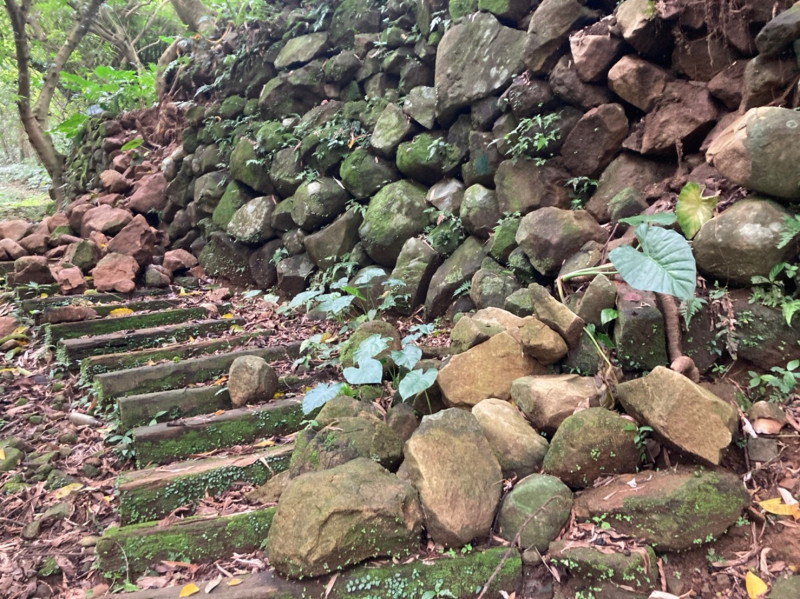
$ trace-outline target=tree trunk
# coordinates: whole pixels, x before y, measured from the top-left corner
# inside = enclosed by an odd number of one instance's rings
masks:
[[[176,13],[181,21],[192,31],[203,34],[207,34],[213,31],[215,27],[215,22],[213,16],[213,12],[209,9],[199,0],[170,0]]]
[[[64,169],[65,157],[56,151],[51,137],[47,134],[48,126],[47,118],[51,100],[55,92],[61,71],[72,53],[85,34],[104,0],[90,0],[80,13],[79,18],[51,63],[35,104],[31,105],[30,50],[26,27],[32,0],[23,0],[18,4],[16,0],[4,0],[5,7],[10,19],[14,38],[17,65],[18,85],[18,97],[17,104],[21,121],[30,142],[39,159],[52,179],[51,195],[61,208],[64,202]]]

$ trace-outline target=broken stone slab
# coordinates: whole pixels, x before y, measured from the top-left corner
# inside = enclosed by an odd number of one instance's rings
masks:
[[[286,470],[294,445],[288,444],[249,454],[226,457],[216,457],[188,461],[171,465],[122,473],[117,477],[117,488],[119,496],[119,516],[123,525],[159,520],[182,506],[193,507],[208,494],[213,497],[222,493],[233,485],[240,482],[256,485],[262,485],[276,474]]]
[[[617,388],[618,399],[625,410],[639,422],[652,427],[654,436],[660,440],[707,463],[715,465],[720,463],[723,452],[731,442],[738,421],[736,409],[712,393],[679,373],[658,365],[647,376],[620,384]]]
[[[170,559],[192,563],[205,560],[211,561],[230,556],[235,552],[242,553],[253,551],[259,548],[268,532],[276,509],[272,507],[226,516],[207,515],[190,517],[165,527],[154,523],[149,523],[107,528],[95,547],[99,569],[109,576],[125,577],[142,573],[151,565],[165,559]]]
[[[88,308],[92,310],[96,317],[106,317],[114,310],[122,308],[131,310],[135,312],[148,312],[164,310],[177,307],[182,303],[177,299],[158,299],[120,303],[102,303],[98,302],[91,306],[69,304],[64,306],[55,306],[45,309],[34,315],[34,319],[37,324],[47,323],[54,324],[64,322],[70,322],[86,319],[81,318],[73,320],[63,317],[76,308]]]
[[[230,410],[222,414],[199,416],[185,419],[177,426],[166,423],[136,428],[132,430],[133,444],[137,461],[140,466],[150,463],[161,463],[188,458],[194,454],[239,444],[249,444],[259,439],[276,435],[285,435],[300,430],[307,415],[303,413],[300,399],[288,398],[253,407]]]
[[[505,331],[493,336],[485,342],[451,358],[450,362],[439,371],[437,382],[442,392],[445,404],[451,407],[465,407],[470,408],[485,399],[492,397],[505,400],[510,398],[512,382],[521,377],[534,374],[544,374],[545,368],[535,360],[523,353],[521,343]]]
[[[422,514],[416,489],[368,458],[359,458],[331,469],[307,474],[293,480],[282,493],[266,542],[267,554],[271,565],[280,573],[293,578],[301,578],[329,573],[377,556],[406,557],[418,549],[422,527]]]
[[[94,386],[98,394],[98,401],[103,402],[122,396],[179,388],[194,383],[209,381],[227,373],[235,359],[247,356],[256,356],[268,361],[284,359],[288,356],[285,348],[279,347],[247,349],[227,353],[158,364],[153,366],[143,366],[99,374],[94,377]],[[277,376],[273,380],[277,384]]]
[[[606,387],[597,383],[593,377],[584,377],[573,374],[564,374],[560,375],[526,376],[514,380],[511,387],[511,397],[537,430],[549,435],[554,434],[563,421],[572,414],[579,406],[595,407],[600,405],[600,401],[606,394]]]
[[[68,339],[59,341],[56,351],[56,358],[59,363],[65,364],[72,370],[79,369],[81,360],[90,356],[121,352],[142,348],[150,348],[159,346],[166,340],[179,342],[209,334],[228,332],[232,326],[245,324],[241,318],[233,319],[218,319],[164,326],[131,331],[98,335],[86,338]]]
[[[124,430],[147,425],[156,419],[161,420],[182,418],[212,413],[222,410],[227,410],[231,408],[230,398],[226,388],[214,385],[207,386],[193,387],[133,395],[118,398],[116,403],[119,414],[120,425]],[[156,415],[163,414],[160,418]]]
[[[712,470],[680,468],[676,471],[650,471],[637,474],[622,474],[608,484],[586,491],[577,498],[574,505],[576,517],[583,521],[600,516],[620,533],[643,539],[657,551],[677,551],[693,548],[715,540],[734,524],[744,508],[750,503],[749,494],[738,476],[725,470]]]

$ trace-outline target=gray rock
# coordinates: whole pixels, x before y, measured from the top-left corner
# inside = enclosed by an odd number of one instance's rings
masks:
[[[254,282],[252,276],[249,265],[249,248],[243,244],[234,241],[227,235],[221,232],[217,232],[212,234],[207,243],[198,256],[199,262],[207,275],[224,279],[236,285],[244,287],[252,286]]]
[[[764,26],[758,34],[755,41],[759,54],[766,56],[773,56],[781,53],[794,43],[796,39],[800,38],[800,7],[796,4],[777,15]]]
[[[557,537],[568,518],[573,502],[572,492],[558,479],[549,475],[532,474],[517,483],[504,499],[498,515],[498,532],[501,537],[509,541],[515,541],[521,549],[535,548],[540,552],[545,552],[549,544]]]
[[[366,150],[362,148],[356,148],[349,154],[340,167],[340,176],[344,185],[353,196],[358,199],[368,198],[386,185],[398,179],[397,171],[392,163],[384,159],[372,155]]]
[[[468,234],[473,235],[481,239],[487,239],[497,223],[501,216],[495,191],[478,184],[474,184],[466,189],[459,213],[462,222]]]
[[[570,201],[565,184],[570,175],[566,171],[550,165],[539,166],[532,160],[506,160],[499,165],[494,178],[499,209],[501,213],[512,214],[518,212],[523,215],[542,207],[551,206],[565,209],[570,207]]]
[[[472,277],[469,295],[475,305],[476,309],[491,307],[502,308],[507,297],[521,287],[514,275],[506,271],[482,268]]]
[[[370,147],[382,156],[389,158],[393,157],[400,143],[410,136],[414,129],[413,125],[399,106],[390,103],[385,108],[375,125],[370,140]]]
[[[605,386],[596,382],[593,377],[583,377],[572,374],[560,375],[528,376],[514,380],[511,387],[511,396],[516,404],[528,418],[536,429],[549,435],[554,434],[564,420],[575,412],[580,405],[598,407],[600,398],[605,396],[606,392]]]
[[[546,73],[554,64],[559,56],[559,51],[571,31],[578,25],[596,16],[595,12],[584,6],[576,0],[543,0],[536,9],[530,21],[524,52],[524,63],[535,74]]]
[[[616,303],[617,291],[615,284],[602,274],[594,277],[587,287],[585,292],[581,297],[577,305],[576,314],[586,322],[594,324],[597,326],[602,326],[602,310],[615,308]]]
[[[435,87],[419,86],[412,89],[406,96],[403,106],[403,111],[423,127],[428,130],[433,129],[435,122],[435,110],[436,104]]]
[[[261,244],[275,237],[276,233],[271,226],[271,217],[277,201],[276,196],[262,196],[252,200],[236,211],[227,226],[228,233],[239,241],[246,243]]]
[[[231,403],[235,409],[254,402],[271,400],[278,388],[278,378],[274,370],[263,358],[256,356],[240,356],[232,362],[228,375],[228,387]]]
[[[404,243],[394,268],[389,278],[401,282],[393,291],[397,296],[402,298],[398,307],[401,313],[410,314],[415,308],[423,303],[433,274],[441,263],[441,259],[434,249],[426,242],[418,238],[410,238]]]
[[[328,39],[328,34],[323,32],[318,33],[313,33],[292,38],[284,45],[274,62],[274,66],[278,69],[281,69],[299,66],[309,62],[324,53],[327,47]]]
[[[420,538],[422,516],[417,495],[414,489],[369,459],[360,458],[326,471],[307,474],[292,481],[282,494],[266,540],[267,554],[271,565],[280,573],[295,578],[322,575],[376,556],[405,556],[416,550]]]
[[[737,414],[734,408],[707,390],[680,374],[667,368],[660,366],[654,369],[645,377],[620,384],[617,389],[618,399],[626,411],[640,422],[652,427],[654,436],[673,447],[694,456],[707,463],[718,465],[723,453],[730,443],[737,424]]]
[[[531,295],[533,312],[538,319],[562,336],[569,347],[573,347],[577,344],[585,325],[584,321],[567,307],[551,295],[547,289],[540,285],[533,283],[527,287]]]
[[[302,183],[292,197],[292,207],[291,212],[293,221],[304,230],[311,232],[331,222],[344,211],[347,202],[350,196],[340,183],[332,178],[322,178]]]
[[[774,57],[756,56],[747,63],[744,72],[742,90],[742,98],[740,109],[744,111],[771,103],[777,100],[784,94],[787,87],[796,77],[800,69],[796,57]]]
[[[406,476],[419,493],[428,534],[434,542],[454,547],[459,547],[473,540],[487,537],[490,532],[501,489],[501,468],[475,417],[471,414],[459,409],[448,409],[423,418],[421,424],[404,446]]]
[[[358,229],[362,222],[362,216],[357,210],[350,209],[336,219],[333,223],[322,229],[305,237],[304,246],[309,257],[321,270],[330,267],[350,252],[358,241]]]
[[[449,212],[454,215],[459,214],[464,195],[465,188],[463,183],[457,179],[445,179],[435,184],[428,190],[426,198],[428,202],[442,212]]]
[[[306,289],[309,278],[315,269],[315,266],[306,253],[297,255],[291,256],[282,260],[276,265],[277,277],[277,286],[280,291],[288,297],[293,297]]]
[[[243,183],[255,190],[263,194],[270,194],[273,190],[270,180],[269,174],[265,165],[260,162],[255,152],[254,142],[246,138],[241,138],[236,145],[230,157],[229,166],[232,178]]]
[[[657,305],[654,292],[635,290],[625,284],[620,284],[618,288],[617,301],[618,316],[614,328],[614,340],[617,347],[619,365],[626,371],[647,370],[669,364],[663,315]]]
[[[456,290],[471,279],[480,268],[485,257],[485,253],[482,243],[476,237],[468,237],[442,265],[437,269],[432,278],[425,299],[425,313],[430,318],[434,318],[443,314],[454,299],[453,295]]]

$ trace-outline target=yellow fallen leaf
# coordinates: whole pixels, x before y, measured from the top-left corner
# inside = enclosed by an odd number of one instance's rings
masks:
[[[28,328],[24,326],[20,326],[16,328],[15,328],[13,332],[11,333],[14,335],[22,335],[26,333],[27,329]]]
[[[184,288],[183,287],[179,287],[179,290],[178,295],[181,296],[186,296],[187,294]]]
[[[135,311],[129,308],[121,307],[123,308],[118,308],[114,309],[109,312],[109,316],[115,317],[120,316],[125,316],[133,314]]]
[[[232,578],[227,581],[228,586],[236,586],[240,585],[243,581],[240,579],[236,578]]]
[[[6,458],[4,450],[4,448],[0,447],[0,460],[5,460]]]
[[[748,571],[745,579],[747,592],[749,599],[757,599],[767,593],[768,589],[767,584],[751,571]]]
[[[220,386],[226,383],[228,377],[224,375],[223,375],[211,383],[212,386]]]
[[[254,444],[253,447],[271,447],[276,445],[276,444],[274,440],[265,440]]]
[[[244,329],[241,325],[235,324],[231,326],[229,330],[232,332],[242,332],[245,330]]]
[[[233,319],[234,317],[235,316],[231,313],[226,313],[221,316],[222,319]]]
[[[73,491],[77,491],[83,488],[83,484],[76,482],[77,483],[72,483],[58,489],[53,493],[53,498],[58,499],[62,499],[70,495]]]
[[[42,293],[38,296],[42,299],[44,299],[48,297],[50,296],[46,293]]]
[[[180,598],[192,596],[200,591],[199,587],[193,583],[185,584],[181,589],[179,596]]]
[[[216,411],[213,414],[218,416],[224,414],[225,412],[226,411],[221,409]]]
[[[759,502],[758,505],[767,512],[776,515],[791,516],[795,519],[800,519],[800,504],[785,504],[780,497],[778,497]]]
[[[280,399],[284,397],[285,397],[285,393],[281,391],[276,391],[273,395],[273,399]]]

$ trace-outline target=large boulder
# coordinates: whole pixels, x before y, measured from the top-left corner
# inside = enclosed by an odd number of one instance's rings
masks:
[[[452,171],[457,165],[460,159],[460,153],[457,147],[447,143],[441,133],[421,133],[410,141],[401,143],[397,148],[396,161],[398,170],[408,177],[422,183],[431,185],[441,179],[444,174]]]
[[[622,143],[628,133],[628,121],[622,106],[614,103],[600,105],[591,109],[582,117],[566,137],[561,152],[565,165],[573,175],[595,177],[608,165],[621,148]]]
[[[800,198],[800,173],[796,167],[800,158],[800,118],[795,110],[776,107],[760,107],[749,110],[725,129],[711,144],[706,154],[707,159],[727,178],[735,183],[765,194],[791,200]]]
[[[359,230],[360,238],[367,253],[376,263],[393,268],[405,242],[410,238],[422,233],[427,223],[425,192],[423,188],[409,181],[403,180],[390,184],[380,190],[370,202]]]
[[[390,103],[384,109],[374,126],[372,135],[370,139],[370,147],[379,154],[386,157],[393,157],[398,147],[411,133],[415,128],[407,117],[400,106]]]
[[[140,267],[139,263],[131,256],[118,253],[109,253],[99,261],[91,272],[95,289],[100,292],[113,291],[124,293],[131,293],[135,288],[135,279]]]
[[[686,152],[694,151],[698,148],[705,135],[716,123],[718,112],[716,105],[705,84],[682,81],[674,81],[666,85],[664,92],[655,109],[645,115],[640,149],[641,153],[658,155],[673,154],[679,146]]]
[[[349,154],[340,167],[340,175],[342,182],[349,192],[357,199],[363,199],[371,196],[383,187],[398,179],[397,171],[392,163],[384,159],[371,155],[366,149],[356,148]]]
[[[556,274],[565,260],[578,251],[588,241],[606,242],[607,233],[594,219],[589,213],[583,210],[568,210],[552,207],[545,207],[528,214],[523,217],[516,235],[516,242],[525,253],[536,270],[543,275],[551,276]]]
[[[163,173],[158,172],[143,177],[138,183],[134,192],[130,197],[128,201],[128,206],[132,211],[145,214],[162,210],[166,204],[166,192],[167,182]]]
[[[535,548],[540,552],[546,552],[548,544],[557,537],[569,517],[573,502],[573,495],[569,488],[552,475],[532,474],[517,483],[504,499],[498,515],[498,532],[501,537],[517,544],[521,549]]]
[[[489,398],[472,407],[472,412],[478,421],[501,467],[504,478],[522,478],[539,470],[548,448],[548,442],[532,428],[519,411],[507,401],[494,398]]]
[[[737,519],[750,500],[749,495],[739,476],[723,470],[680,469],[621,475],[610,483],[584,492],[574,503],[575,515],[582,521],[600,517],[621,534],[643,539],[658,551],[677,551],[693,548],[713,540],[723,534]]]
[[[276,204],[276,196],[261,196],[252,200],[237,210],[227,225],[227,230],[229,234],[239,241],[250,244],[262,244],[277,235],[271,226],[271,217]]]
[[[291,215],[294,222],[303,229],[310,232],[330,223],[345,210],[345,206],[349,198],[349,194],[337,180],[326,177],[302,183],[292,197]]]
[[[594,377],[584,377],[574,374],[562,374],[560,375],[530,376],[522,377],[513,381],[510,393],[513,400],[536,429],[551,436],[560,427],[563,421],[571,415],[581,406],[600,406],[600,399],[606,396],[606,386],[596,381]]]
[[[232,362],[228,376],[228,387],[231,403],[235,409],[258,401],[269,401],[278,389],[278,378],[274,370],[263,358],[253,355],[239,356]]]
[[[454,301],[454,293],[465,284],[478,272],[485,257],[485,250],[482,243],[476,238],[470,235],[435,272],[430,282],[425,300],[425,312],[428,317],[433,318],[444,314],[448,306]]]
[[[567,209],[570,205],[570,201],[565,184],[570,175],[564,170],[548,164],[540,166],[533,160],[508,160],[500,163],[494,177],[498,205],[501,213],[513,213],[518,212],[523,215],[542,207],[549,206]]]
[[[253,284],[252,274],[250,270],[248,259],[250,252],[248,247],[235,241],[222,232],[214,232],[198,256],[200,264],[209,276],[222,278],[236,285],[249,286]]]
[[[492,14],[481,13],[450,27],[439,44],[436,57],[435,82],[437,97],[437,117],[441,123],[449,123],[460,109],[474,101],[488,96],[501,89],[511,82],[512,77],[521,70],[521,57],[526,38],[525,32],[502,26]]]
[[[544,367],[533,359],[523,353],[521,343],[508,333],[503,332],[493,336],[488,340],[452,358],[449,363],[440,370],[437,379],[446,405],[456,407],[471,407],[490,397],[506,400],[510,398],[512,382],[521,377],[536,374],[544,374]]]
[[[324,269],[330,267],[352,251],[359,239],[358,230],[362,222],[361,213],[355,209],[350,209],[345,212],[329,225],[316,232],[306,236],[303,242],[309,257],[319,268]]]
[[[441,263],[441,259],[437,253],[428,243],[418,238],[410,238],[405,242],[397,259],[395,267],[389,278],[399,283],[392,290],[400,298],[398,308],[402,313],[410,314],[415,308],[423,303],[433,274]]]
[[[608,84],[612,91],[625,101],[644,111],[652,110],[671,78],[667,72],[654,64],[634,55],[625,55],[608,71]]]
[[[536,74],[544,74],[554,65],[560,54],[561,47],[567,40],[569,33],[578,25],[594,17],[596,13],[577,0],[543,0],[536,9],[530,21],[524,52],[524,60],[526,67]]]
[[[403,557],[418,549],[422,518],[417,493],[412,487],[367,458],[360,458],[329,470],[304,475],[292,481],[282,494],[266,540],[268,558],[271,566],[284,575],[297,578],[325,574],[370,558],[381,556]]]
[[[561,423],[551,441],[549,449],[543,463],[543,472],[557,477],[572,488],[584,488],[590,486],[598,477],[634,471],[639,461],[639,451],[634,441],[636,430],[632,423],[618,414],[604,408],[596,407],[580,411],[568,417]]]
[[[94,231],[98,231],[107,236],[112,236],[118,233],[126,225],[132,220],[133,216],[129,211],[119,208],[113,208],[106,204],[102,204],[85,212],[81,224],[80,231],[81,237],[86,238]]]
[[[404,446],[404,461],[405,476],[419,492],[428,535],[434,542],[458,548],[474,539],[486,538],[490,532],[496,508],[500,498],[502,474],[500,466],[475,417],[468,412],[453,407],[423,418],[421,424]]]
[[[7,275],[9,284],[15,286],[21,286],[30,283],[34,283],[42,285],[54,283],[54,279],[50,270],[47,259],[43,256],[24,256],[14,260],[14,272]]]
[[[108,252],[132,256],[140,266],[150,262],[153,256],[156,240],[156,234],[143,215],[137,214],[108,244],[106,248]]]
[[[780,262],[788,260],[797,254],[797,244],[791,243],[782,248],[777,248],[784,226],[784,221],[791,214],[780,205],[762,198],[752,197],[735,203],[727,210],[704,224],[693,240],[693,251],[698,268],[707,275],[737,284],[749,284],[754,276],[767,277],[772,268]]]
[[[738,419],[736,409],[709,391],[679,373],[660,366],[652,370],[647,376],[620,384],[617,388],[618,400],[627,412],[641,423],[651,427],[655,437],[673,447],[697,458],[704,462],[716,465],[720,463],[723,452],[731,442]]]
[[[796,41],[800,36],[800,5],[795,5],[779,14],[767,23],[758,34],[755,41],[757,49],[761,55],[768,56],[779,55]]]
[[[285,44],[275,59],[274,64],[276,68],[281,69],[299,66],[309,62],[324,53],[327,47],[328,41],[328,34],[323,32],[318,33],[312,33],[292,38]]]

